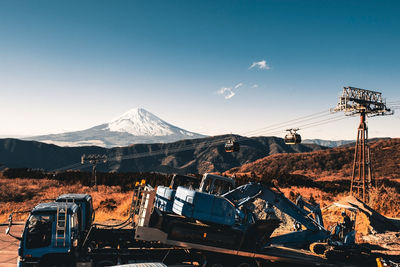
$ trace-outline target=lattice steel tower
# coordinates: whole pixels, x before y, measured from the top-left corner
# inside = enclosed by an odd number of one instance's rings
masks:
[[[92,181],[94,181],[94,186],[96,191],[97,189],[97,182],[96,167],[98,163],[106,163],[107,161],[107,156],[105,155],[92,154],[88,155],[83,154],[81,157],[81,164],[88,164],[86,163],[92,164]]]
[[[366,116],[371,117],[381,115],[392,115],[394,112],[387,107],[381,93],[373,91],[351,87],[344,87],[343,91],[340,97],[337,106],[331,111],[336,112],[343,111],[347,116],[360,115],[360,123],[358,128],[353,165],[350,194],[362,199],[365,203],[369,198],[369,192],[372,187],[373,181],[370,152],[368,144],[368,129],[366,121]]]

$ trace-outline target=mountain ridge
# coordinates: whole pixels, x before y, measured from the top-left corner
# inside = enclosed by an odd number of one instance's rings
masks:
[[[314,180],[348,179],[351,177],[354,158],[354,146],[344,146],[315,151],[304,153],[292,154],[286,153],[270,155],[247,164],[243,164],[242,166],[233,168],[225,172],[226,175],[238,175],[251,173],[255,176],[260,177],[274,176],[279,177],[283,175],[301,175]],[[372,169],[374,178],[381,179],[385,178],[400,181],[400,138],[381,138],[370,142]]]
[[[143,108],[135,108],[126,112],[109,122],[98,125],[84,130],[54,134],[42,135],[23,138],[23,140],[27,140],[40,141],[45,143],[71,147],[93,145],[105,147],[119,147],[141,143],[167,143],[186,139],[201,138],[206,136],[204,135],[188,131],[168,123]]]
[[[168,143],[138,144],[122,147],[107,148],[95,146],[73,147],[62,147],[35,141],[30,141],[15,139],[0,139],[0,163],[10,168],[41,168],[47,170],[56,170],[66,166],[72,165],[81,170],[90,170],[90,166],[80,165],[80,159],[83,154],[105,154],[110,160],[105,164],[100,164],[97,170],[107,172],[139,172],[192,173],[221,172],[276,153],[295,153],[325,149],[327,148],[312,144],[308,145],[299,144],[292,146],[286,145],[281,137],[254,137],[250,138],[240,137],[240,151],[235,153],[227,153],[224,149],[224,142],[233,136],[231,135],[218,136],[194,139],[189,139]]]

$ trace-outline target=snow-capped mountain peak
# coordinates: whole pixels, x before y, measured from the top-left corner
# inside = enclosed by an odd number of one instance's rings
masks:
[[[135,108],[126,112],[108,123],[102,124],[85,130],[73,132],[68,132],[60,134],[45,135],[26,138],[28,140],[35,140],[65,146],[72,146],[95,145],[108,147],[123,146],[140,143],[159,143],[174,142],[180,140],[205,137],[203,135],[187,131],[172,125],[164,121],[153,114],[142,108]]]
[[[181,134],[189,136],[193,136],[193,133],[188,132],[171,125],[164,121],[159,118],[153,114],[142,108],[135,108],[126,112],[109,123],[107,125],[106,130],[117,132],[123,132],[131,134],[137,136],[165,136],[175,134],[177,129]]]

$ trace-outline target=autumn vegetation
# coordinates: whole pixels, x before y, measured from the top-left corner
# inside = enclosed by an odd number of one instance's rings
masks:
[[[91,173],[75,171],[54,173],[48,173],[42,170],[20,169],[7,169],[0,174],[0,222],[4,222],[12,211],[21,210],[29,210],[38,203],[52,199],[63,193],[88,193],[93,196],[97,222],[112,218],[120,220],[125,219],[129,212],[132,190],[136,182],[145,179],[147,183],[154,187],[160,184],[169,184],[172,174],[148,173],[98,173],[98,190],[93,190]],[[274,154],[261,159],[230,170],[222,174],[228,176],[234,176],[238,185],[251,181],[263,183],[279,189],[288,197],[294,201],[299,194],[306,198],[313,198],[323,207],[327,207],[349,193],[354,149],[351,145],[332,149],[303,153],[288,153]],[[373,173],[377,186],[371,193],[370,206],[383,215],[394,217],[400,217],[400,139],[386,139],[371,143]],[[334,222],[338,218],[327,218]]]

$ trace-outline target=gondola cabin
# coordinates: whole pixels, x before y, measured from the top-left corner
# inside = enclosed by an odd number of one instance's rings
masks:
[[[301,138],[300,134],[296,133],[297,130],[300,130],[298,129],[289,129],[285,131],[287,131],[290,132],[285,135],[284,140],[285,144],[292,145],[301,143]]]
[[[240,150],[240,146],[238,142],[232,139],[228,140],[225,144],[225,152],[238,152]]]

